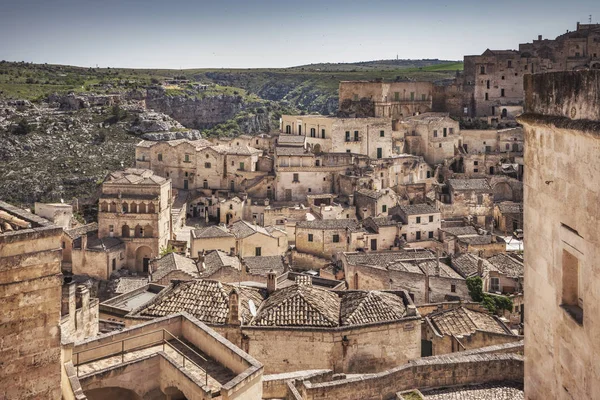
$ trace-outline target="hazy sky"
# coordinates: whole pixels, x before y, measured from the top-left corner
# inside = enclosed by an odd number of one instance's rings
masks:
[[[15,61],[93,66],[167,68],[236,67],[283,67],[322,62],[346,62],[395,58],[422,58],[461,59],[464,54],[480,54],[487,48],[505,49],[518,47],[518,43],[530,41],[539,34],[552,38],[576,27],[576,21],[587,22],[591,13],[595,22],[600,21],[600,0],[507,0],[499,2],[488,0],[456,0],[452,1],[414,0],[310,1],[262,0],[169,1],[147,0],[0,0],[0,59]]]

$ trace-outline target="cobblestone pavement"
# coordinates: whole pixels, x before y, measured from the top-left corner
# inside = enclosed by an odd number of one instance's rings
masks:
[[[426,400],[524,400],[524,393],[522,389],[514,386],[501,384],[497,385],[489,384],[484,385],[480,385],[464,387],[443,389],[429,391],[423,394]]]

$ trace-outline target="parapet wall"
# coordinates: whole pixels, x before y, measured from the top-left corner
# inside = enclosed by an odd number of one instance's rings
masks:
[[[425,389],[446,386],[477,384],[508,381],[522,383],[524,372],[523,356],[519,354],[511,354],[499,353],[504,346],[495,346],[494,353],[482,353],[480,349],[476,351],[444,356],[430,357],[412,361],[405,365],[377,374],[362,375],[348,379],[323,383],[303,382],[297,388],[303,399],[310,400],[340,398],[348,400],[381,400],[394,398],[395,392],[416,388]],[[519,345],[510,344],[510,351],[517,350]]]
[[[600,121],[600,109],[598,105],[600,101],[600,71],[587,70],[585,71],[570,71],[528,75],[524,75],[525,99],[525,113],[557,117],[563,117],[572,120],[580,120],[585,119],[595,121]]]

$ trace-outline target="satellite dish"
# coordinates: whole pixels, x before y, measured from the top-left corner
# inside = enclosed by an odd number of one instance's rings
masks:
[[[255,305],[253,301],[254,300],[249,300],[248,302],[251,315],[254,317],[257,315],[257,310]]]

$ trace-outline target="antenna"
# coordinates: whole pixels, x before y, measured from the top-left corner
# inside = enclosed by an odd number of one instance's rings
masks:
[[[590,13],[589,18],[589,24],[592,24],[592,16]]]

